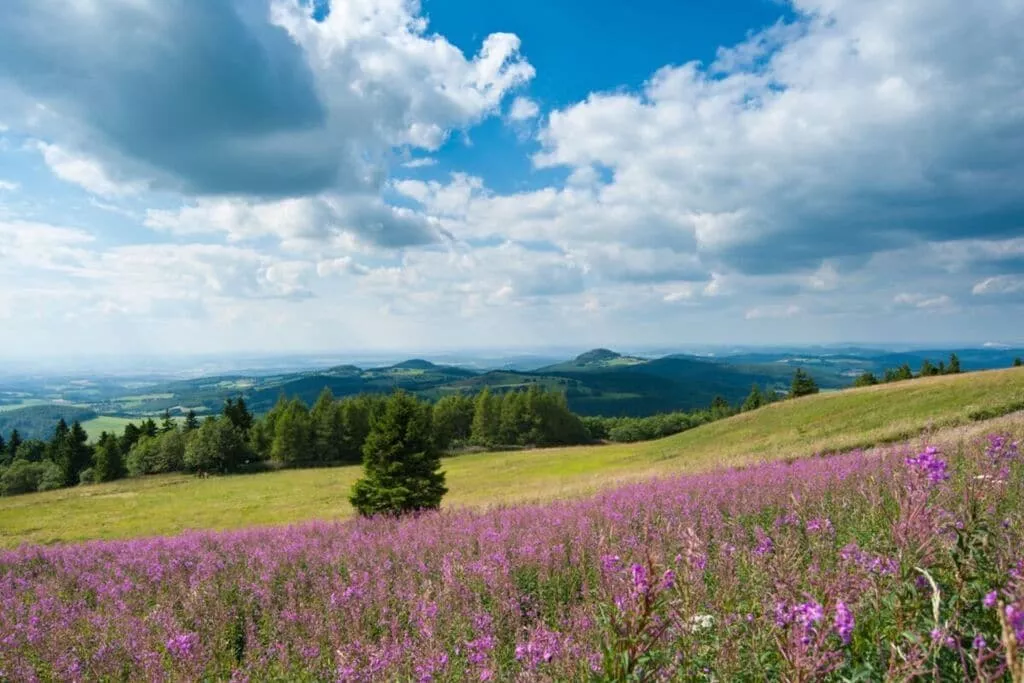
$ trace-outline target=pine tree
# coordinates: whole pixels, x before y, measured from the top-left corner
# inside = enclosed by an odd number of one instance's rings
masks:
[[[253,416],[249,411],[243,397],[239,396],[238,401],[228,398],[225,402],[222,412],[243,435],[248,435],[253,423]]]
[[[764,396],[761,391],[760,387],[756,383],[752,385],[751,390],[741,407],[741,411],[745,412],[759,408],[766,403]]]
[[[727,400],[723,397],[717,394],[711,402],[710,409],[713,419],[720,419],[728,416],[732,413],[732,409]]]
[[[855,387],[873,386],[879,382],[876,377],[871,371],[866,371],[858,376],[854,383]]]
[[[14,459],[8,451],[7,445],[2,433],[0,433],[0,467],[7,466]]]
[[[165,408],[162,418],[160,429],[160,433],[166,433],[176,429],[176,423],[170,414],[169,410]]]
[[[186,434],[199,428],[199,422],[195,412],[193,409],[189,409],[186,414],[183,426],[183,430]]]
[[[304,403],[296,398],[289,402],[286,409],[276,418],[274,435],[270,452],[271,460],[286,466],[306,465],[315,462],[313,431],[311,427],[309,412]]]
[[[96,481],[103,482],[112,481],[123,477],[126,472],[118,438],[114,435],[103,432],[96,445],[94,457],[94,476]]]
[[[797,368],[794,374],[789,395],[791,399],[794,398],[818,393],[819,389],[810,374],[809,374],[801,368]]]
[[[1012,365],[1014,367],[1021,367],[1024,363],[1024,362],[1021,357],[1015,357],[1015,358]]]
[[[926,358],[922,363],[919,375],[921,377],[927,377],[936,374],[936,369],[931,362]]]
[[[10,434],[7,446],[7,450],[10,455],[10,459],[13,460],[17,457],[18,450],[22,443],[22,439],[18,430],[17,429],[13,429]]]
[[[900,366],[897,372],[897,379],[902,380],[908,380],[913,379],[913,373],[908,363],[904,363],[904,364]]]
[[[474,413],[471,431],[471,439],[475,444],[483,446],[493,446],[498,442],[500,423],[500,408],[499,399],[491,394],[489,387],[485,387],[477,396],[474,407]]]
[[[312,424],[314,459],[318,462],[328,464],[341,462],[344,443],[344,418],[342,412],[329,387],[325,387],[319,396],[310,413],[310,419]]]
[[[447,491],[439,457],[433,445],[429,408],[405,392],[399,391],[392,395],[386,403],[383,412],[374,419],[363,449],[364,459],[364,477],[354,484],[349,501],[362,515],[387,514],[395,515],[439,508],[442,497]]]
[[[51,444],[51,459],[61,468],[62,480],[65,486],[73,486],[79,483],[81,472],[90,467],[92,459],[92,450],[87,444],[88,436],[77,420],[68,428],[65,422],[61,419],[55,432],[54,440]]]
[[[474,407],[473,401],[463,394],[459,393],[443,397],[436,402],[433,407],[433,426],[435,446],[442,451],[449,449],[453,444],[465,442],[469,439],[472,426]]]
[[[948,374],[958,374],[961,372],[961,368],[959,359],[956,353],[951,353],[950,358],[948,369]]]
[[[146,436],[155,437],[158,433],[158,428],[155,422],[152,418],[147,418],[142,424],[141,428],[141,433]]]
[[[142,436],[142,431],[134,423],[130,423],[125,426],[123,434],[120,440],[120,447],[122,454],[128,454]]]

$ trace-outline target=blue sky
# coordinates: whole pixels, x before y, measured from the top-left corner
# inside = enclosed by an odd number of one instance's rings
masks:
[[[1024,343],[1024,47],[1024,0],[961,4],[950,0],[774,0],[466,3],[447,0],[336,0],[313,7],[304,0],[13,0],[0,9],[0,356],[253,351],[429,350],[492,347],[833,342]]]

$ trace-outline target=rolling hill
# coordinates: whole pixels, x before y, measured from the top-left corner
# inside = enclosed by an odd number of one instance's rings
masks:
[[[819,395],[778,403],[660,440],[642,443],[464,455],[444,460],[450,491],[445,506],[482,506],[576,496],[629,480],[670,473],[746,465],[760,461],[803,457],[912,438],[926,431],[973,425],[986,429],[1009,422],[1022,427],[1019,414],[989,424],[981,421],[1024,410],[1024,368],[937,377]],[[317,518],[343,518],[352,514],[345,495],[360,472],[358,467],[297,470],[206,479],[178,475],[158,476],[0,499],[0,547],[26,542],[48,542],[155,535],[201,528],[225,528],[288,523]],[[942,438],[961,438],[956,433]]]

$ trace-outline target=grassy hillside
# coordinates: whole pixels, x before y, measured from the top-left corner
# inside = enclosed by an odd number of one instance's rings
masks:
[[[776,404],[661,440],[645,443],[468,455],[445,460],[450,493],[445,502],[449,506],[478,506],[578,495],[625,480],[666,473],[747,464],[758,460],[797,457],[909,438],[927,429],[969,424],[980,419],[1024,409],[1024,368],[924,379],[815,396]],[[298,470],[201,480],[183,476],[163,476],[0,499],[0,546],[13,546],[22,541],[48,542],[174,533],[188,528],[225,528],[294,522],[314,518],[341,518],[352,514],[345,497],[360,471],[356,467],[319,470]]]

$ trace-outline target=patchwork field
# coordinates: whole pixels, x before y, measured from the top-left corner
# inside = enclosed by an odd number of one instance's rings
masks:
[[[450,494],[445,498],[445,507],[483,507],[498,504],[548,500],[578,496],[630,480],[665,474],[706,471],[717,467],[742,466],[766,460],[791,459],[912,438],[924,432],[975,424],[982,420],[1024,409],[1024,368],[930,378],[814,396],[776,404],[657,441],[642,443],[465,455],[444,460]],[[312,519],[337,520],[351,516],[346,493],[359,474],[359,467],[298,470],[205,479],[177,475],[151,477],[0,499],[0,547],[12,547],[24,542],[49,543],[97,538],[112,539],[175,533],[189,529],[223,529],[291,523]],[[959,438],[954,430],[945,438]]]

